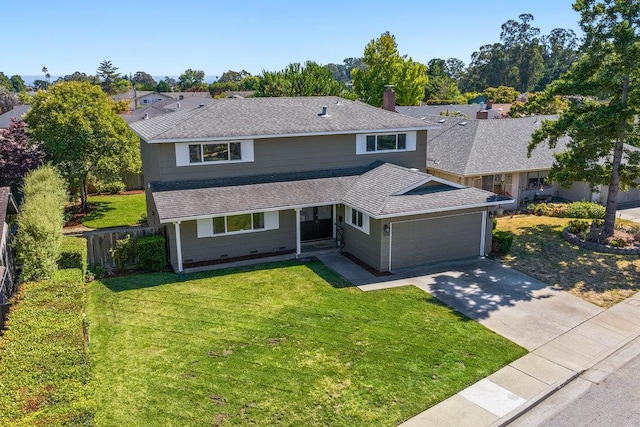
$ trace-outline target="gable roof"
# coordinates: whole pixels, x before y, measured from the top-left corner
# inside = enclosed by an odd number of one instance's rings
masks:
[[[551,169],[555,159],[554,154],[565,150],[570,138],[566,137],[559,140],[555,149],[550,150],[546,144],[541,144],[532,152],[531,157],[527,157],[527,148],[534,131],[539,129],[543,120],[555,119],[555,116],[515,118],[499,120],[479,120],[452,118],[446,118],[439,131],[430,133],[427,145],[427,168],[446,172],[462,176],[472,176],[501,173]]]
[[[225,139],[307,135],[341,134],[363,132],[430,129],[434,124],[357,102],[351,101],[337,97],[282,97],[274,98],[220,99],[201,108],[186,112],[179,112],[132,124],[132,128],[140,137],[148,142],[169,142]],[[321,116],[323,106],[327,106],[327,116]]]
[[[163,223],[253,212],[342,203],[362,211],[375,218],[393,217],[501,204],[511,200],[480,189],[464,187],[438,179],[421,172],[386,163],[375,163],[366,167],[338,170],[314,171],[305,173],[274,175],[258,177],[242,177],[194,182],[152,183],[151,188],[159,219]],[[415,191],[419,185],[432,185]]]
[[[20,105],[0,115],[0,129],[5,128],[9,128],[12,118],[15,118],[22,121],[22,116],[27,112],[28,112],[31,107],[30,105]]]

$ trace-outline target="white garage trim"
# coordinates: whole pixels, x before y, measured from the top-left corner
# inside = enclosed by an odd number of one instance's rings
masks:
[[[388,271],[392,272],[392,260],[393,238],[393,225],[398,224],[425,221],[469,215],[476,215],[481,214],[482,221],[481,226],[481,235],[479,251],[479,256],[484,256],[485,249],[486,229],[486,223],[487,211],[485,210],[449,215],[443,215],[434,217],[413,219],[409,220],[395,221],[389,223],[389,246],[388,267]]]

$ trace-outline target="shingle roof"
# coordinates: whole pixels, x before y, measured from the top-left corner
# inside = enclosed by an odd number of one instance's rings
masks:
[[[494,205],[508,200],[489,192],[473,188],[459,188],[455,186],[438,184],[437,192],[430,187],[428,191],[415,191],[416,186],[427,184],[433,177],[424,173],[390,164],[378,164],[360,170],[352,169],[313,172],[308,174],[294,174],[197,181],[187,181],[171,183],[163,182],[152,183],[152,192],[159,219],[164,222],[234,214],[245,212],[280,209],[338,203],[344,203],[375,217],[394,216],[459,209],[472,206]]]
[[[245,137],[264,137],[285,135],[355,133],[359,131],[425,129],[432,127],[431,123],[364,104],[335,97],[283,97],[276,98],[220,99],[200,109],[188,112],[179,112],[132,124],[132,129],[148,142]],[[323,106],[327,106],[327,116],[320,116]]]
[[[0,116],[0,129],[5,128],[9,128],[12,117],[21,120],[23,115],[32,107],[29,105],[20,105],[6,112]]]
[[[460,105],[451,105],[435,105],[413,106],[397,106],[395,110],[399,113],[414,117],[420,118],[426,116],[440,116],[444,113],[459,113],[464,115],[462,118],[476,119],[476,113],[485,108],[479,104],[470,104]],[[492,109],[487,110],[489,119],[499,118],[509,110],[509,105],[494,105]]]
[[[459,118],[448,118],[439,131],[430,132],[427,148],[427,167],[463,176],[469,176],[510,172],[550,169],[554,161],[554,153],[564,151],[569,139],[565,137],[559,140],[555,150],[550,150],[546,144],[542,144],[533,151],[531,157],[527,157],[527,148],[534,131],[541,127],[542,120],[555,118],[551,116],[540,117],[515,118],[500,120],[463,120],[464,126]]]
[[[149,118],[155,117],[180,110],[190,110],[204,104],[213,103],[213,99],[201,97],[191,97],[178,101],[172,98],[154,102],[142,108],[139,108],[134,111],[120,114],[121,117],[128,123],[133,123],[145,119],[145,114],[147,114]]]

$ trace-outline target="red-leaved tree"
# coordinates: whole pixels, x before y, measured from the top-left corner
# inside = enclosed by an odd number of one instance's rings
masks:
[[[0,186],[10,186],[14,188],[18,188],[22,185],[22,181],[27,172],[38,167],[43,163],[45,155],[39,144],[32,143],[26,130],[27,124],[23,121],[13,118],[8,129],[0,129]]]

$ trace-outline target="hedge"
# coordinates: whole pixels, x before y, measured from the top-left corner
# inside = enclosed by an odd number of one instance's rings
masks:
[[[514,239],[514,235],[507,231],[493,230],[492,235],[492,252],[498,255],[502,255],[507,254],[510,250],[512,246]]]
[[[53,167],[47,165],[32,171],[26,175],[23,186],[24,200],[17,218],[18,230],[15,241],[18,265],[22,267],[21,277],[23,281],[37,280],[51,278],[57,268],[57,260],[59,256],[62,234],[64,208],[68,198],[65,184],[60,175]]]
[[[160,235],[152,235],[150,236],[141,237],[137,239],[137,250],[140,267],[146,272],[161,271],[167,262],[166,250],[164,237]]]
[[[0,383],[2,387],[0,394],[0,425],[92,425],[95,407],[91,398],[90,379],[90,367],[85,344],[82,312],[85,299],[84,277],[80,269],[70,269],[57,271],[52,279],[36,282],[24,283],[15,297],[8,318],[6,330],[0,340]]]
[[[60,249],[60,256],[57,262],[58,269],[80,269],[84,275],[86,275],[87,267],[87,244],[85,238],[73,237],[63,237]]]

